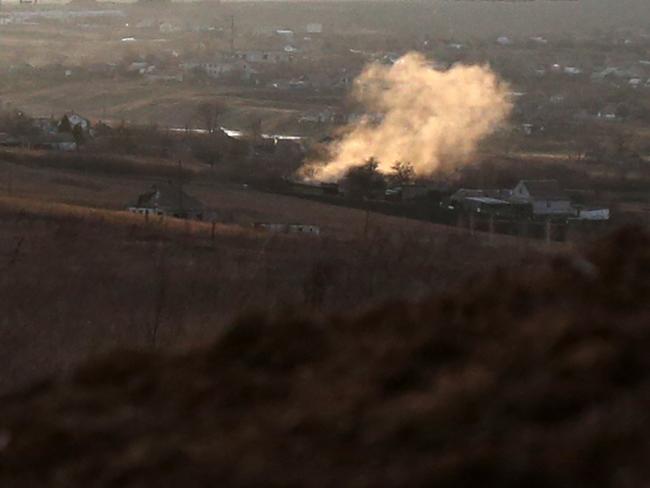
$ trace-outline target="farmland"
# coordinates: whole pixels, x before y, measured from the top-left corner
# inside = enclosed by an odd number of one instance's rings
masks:
[[[413,299],[460,284],[471,275],[518,256],[532,259],[544,252],[542,244],[505,237],[475,235],[447,227],[255,191],[240,184],[218,182],[196,176],[185,190],[203,201],[218,217],[219,223],[185,221],[155,217],[146,220],[123,209],[154,182],[164,182],[165,163],[136,160],[130,175],[108,174],[95,168],[73,170],[40,165],[34,155],[22,160],[0,161],[0,265],[2,272],[0,291],[4,303],[0,337],[6,366],[0,382],[1,391],[48,373],[65,370],[90,355],[117,347],[180,349],[215,338],[236,316],[254,310],[273,314],[292,306],[308,307],[318,314],[339,310],[360,310],[389,296]],[[320,226],[321,236],[270,234],[251,230],[252,222],[307,223]]]

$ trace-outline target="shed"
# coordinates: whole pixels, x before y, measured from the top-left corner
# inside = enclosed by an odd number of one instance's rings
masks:
[[[152,185],[150,190],[140,195],[135,203],[128,206],[128,210],[135,213],[159,215],[166,215],[178,218],[195,219],[202,220],[205,211],[203,203],[197,199],[185,193],[181,185],[170,183],[164,186]]]

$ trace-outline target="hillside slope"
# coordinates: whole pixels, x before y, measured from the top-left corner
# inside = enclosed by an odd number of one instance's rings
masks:
[[[0,486],[413,486],[550,487],[645,486],[650,482],[650,409],[650,236],[631,228],[610,237],[581,258],[557,257],[542,270],[497,270],[461,290],[414,305],[392,302],[356,318],[335,317],[321,322],[292,315],[270,319],[254,316],[239,322],[214,346],[181,356],[119,352],[87,364],[70,377],[44,383],[0,401]]]

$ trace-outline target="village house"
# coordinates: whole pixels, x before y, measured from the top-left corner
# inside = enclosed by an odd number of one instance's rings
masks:
[[[514,218],[523,213],[522,207],[511,203],[510,198],[512,194],[512,190],[504,189],[469,189],[461,188],[449,197],[449,209],[457,210],[468,213],[474,213],[506,218]]]
[[[248,81],[253,79],[260,73],[248,63],[240,60],[224,59],[216,59],[200,63],[187,63],[182,66],[185,71],[203,71],[209,78],[219,79],[223,78],[238,79],[242,81]]]
[[[305,32],[308,34],[322,34],[323,32],[323,25],[320,23],[312,22],[314,23],[308,23],[305,28]]]
[[[51,116],[52,117],[36,117],[32,119],[32,126],[36,129],[42,134],[51,135],[58,133],[58,125],[60,121]]]
[[[602,109],[597,113],[597,117],[600,119],[612,121],[616,120],[618,117],[618,104],[609,103]]]
[[[563,72],[564,70],[564,74],[571,76],[576,76],[582,74],[583,72],[581,68],[574,66],[565,66]]]
[[[461,188],[451,195],[450,200],[452,202],[461,202],[468,198],[477,198],[486,197],[508,201],[512,195],[512,190],[506,189],[473,189]]]
[[[245,51],[243,52],[239,52],[234,55],[235,59],[251,63],[268,64],[275,64],[288,63],[293,60],[293,56],[291,53],[284,51]]]
[[[68,132],[57,132],[59,133],[43,134],[32,141],[32,146],[36,149],[40,149],[64,151],[72,151],[76,150],[78,146],[74,136]]]
[[[130,63],[126,69],[127,73],[135,73],[143,75],[154,70],[155,66],[145,61],[138,61]]]
[[[609,208],[603,207],[592,207],[576,206],[577,213],[576,218],[577,220],[598,221],[606,221],[610,219],[610,212]]]
[[[166,185],[160,186],[154,184],[149,191],[140,195],[135,203],[126,207],[130,212],[148,215],[162,215],[180,218],[202,220],[205,212],[204,205],[197,199],[185,193],[180,185],[169,183]]]
[[[577,217],[577,212],[569,197],[560,187],[556,180],[521,180],[513,190],[505,189],[460,189],[450,196],[448,201],[449,209],[458,211],[518,219],[541,218],[560,218]],[[594,213],[593,220],[598,219]],[[583,218],[588,218],[586,213]]]
[[[24,141],[9,134],[4,132],[0,132],[0,147],[19,147],[25,145]]]
[[[252,225],[256,229],[274,233],[299,234],[320,235],[320,227],[316,225],[308,224],[288,223],[290,224],[276,223],[269,223],[257,222]]]
[[[91,125],[89,120],[76,113],[73,111],[67,113],[63,116],[59,125],[65,124],[66,118],[70,128],[72,129],[79,126],[82,131],[87,132],[90,130]]]
[[[183,73],[171,71],[159,71],[158,70],[144,75],[145,80],[151,82],[182,82],[184,78]]]
[[[530,204],[533,217],[542,218],[549,217],[574,216],[576,212],[572,205],[569,197],[560,187],[556,180],[521,180],[516,186],[513,191],[510,200],[513,204]]]

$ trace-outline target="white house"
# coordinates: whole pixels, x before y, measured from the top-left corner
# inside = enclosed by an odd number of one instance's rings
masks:
[[[263,230],[269,232],[291,234],[299,234],[320,235],[320,226],[309,224],[298,224],[292,223],[288,224],[280,223],[267,223],[257,222],[253,224],[254,229]]]
[[[153,185],[150,191],[144,193],[138,196],[137,201],[127,206],[127,210],[133,213],[137,213],[147,215],[166,215],[179,218],[202,220],[204,216],[204,206],[202,202],[184,192],[180,186],[171,183],[164,186]]]
[[[599,208],[582,208],[578,209],[577,217],[579,220],[600,221],[606,221],[610,219],[610,212],[609,208],[597,207]]]
[[[90,128],[90,122],[89,120],[74,112],[69,112],[64,115],[65,118],[67,118],[71,128],[78,126],[80,126],[83,131],[88,131]]]
[[[601,119],[608,120],[616,120],[617,118],[618,107],[614,104],[608,104],[602,109],[597,113],[597,117]]]
[[[567,194],[561,190],[557,180],[522,180],[515,187],[512,194],[511,201],[518,204],[526,203],[531,205],[532,211],[534,217],[568,216],[574,216],[576,213]]]
[[[581,68],[573,66],[567,66],[565,67],[564,68],[564,73],[568,75],[573,76],[579,75],[583,72]]]
[[[308,23],[306,26],[306,32],[309,34],[321,34],[323,31],[323,25],[320,23]]]

